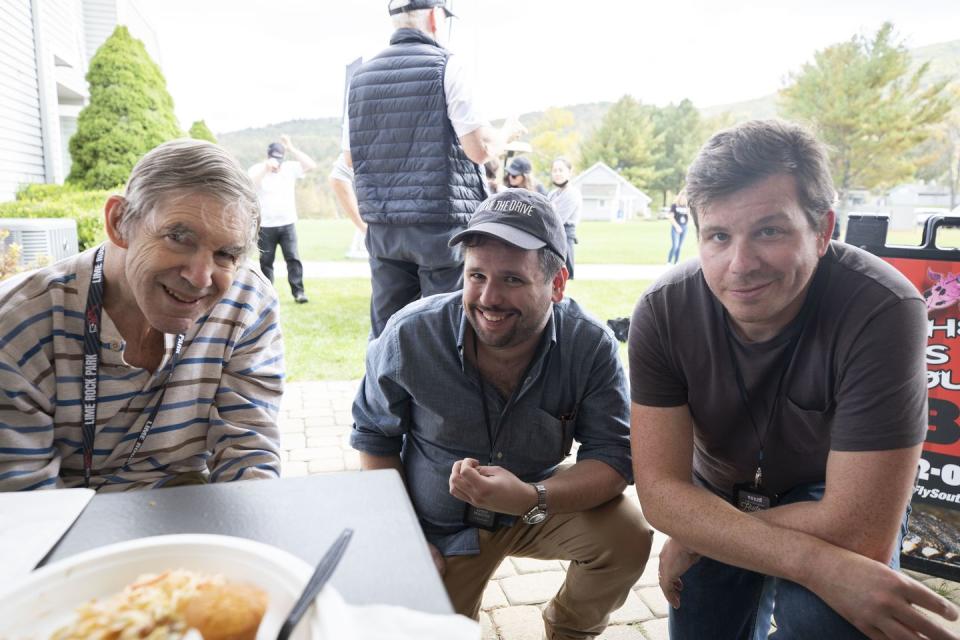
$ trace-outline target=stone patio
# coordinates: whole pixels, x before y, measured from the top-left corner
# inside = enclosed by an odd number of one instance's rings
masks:
[[[320,382],[288,383],[282,404],[280,420],[284,478],[311,474],[359,470],[359,455],[349,446],[349,435],[352,424],[350,408],[359,381],[326,381]],[[560,586],[564,575],[564,563],[509,557],[499,568],[485,590],[480,618],[483,640],[540,640],[544,631],[539,611]],[[650,562],[623,606],[613,614],[610,626],[599,638],[603,640],[666,640],[668,606],[657,585],[657,563],[655,558],[663,544],[665,537],[657,532]],[[960,605],[960,584],[915,574],[913,575]],[[960,633],[960,622],[949,626],[956,633]],[[636,496],[631,486],[626,493]]]

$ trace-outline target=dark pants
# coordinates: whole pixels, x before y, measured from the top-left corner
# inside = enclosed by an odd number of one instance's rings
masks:
[[[274,272],[273,265],[275,258],[277,245],[279,244],[286,264],[287,276],[292,295],[296,297],[304,293],[303,278],[303,268],[298,253],[295,223],[277,227],[261,227],[258,239],[258,246],[260,253],[260,264],[262,272],[272,283],[274,279]]]
[[[704,557],[682,575],[683,586],[680,609],[670,609],[669,628],[671,640],[696,640],[704,638],[747,640],[766,640],[771,626],[771,615],[776,621],[776,630],[768,638],[782,640],[832,639],[841,640],[865,639],[861,633],[812,592],[795,583],[735,567]],[[781,503],[821,500],[825,484],[815,483],[796,488],[782,498]],[[900,542],[906,532],[908,511],[904,518],[890,567],[899,568]]]
[[[375,257],[371,255],[369,259],[372,280],[371,313],[371,339],[379,336],[391,316],[408,304],[422,297],[455,291],[463,287],[463,264],[443,267],[430,267],[406,261]]]
[[[412,224],[408,225],[369,223],[365,241],[369,257],[372,291],[370,307],[371,339],[378,338],[391,316],[408,304],[423,297],[456,291],[463,286],[463,256],[461,246],[450,247],[448,241],[455,234],[464,229],[465,225]]]
[[[575,225],[564,225],[564,229],[567,242],[566,266],[568,271],[568,279],[571,280],[574,278],[574,248],[578,241],[576,235],[576,229]]]

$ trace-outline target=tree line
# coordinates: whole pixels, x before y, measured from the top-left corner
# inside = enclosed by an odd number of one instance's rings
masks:
[[[928,63],[913,69],[910,53],[888,22],[871,37],[859,35],[819,51],[798,71],[791,74],[778,96],[778,111],[783,117],[808,124],[830,148],[834,179],[841,204],[852,189],[879,190],[917,178],[939,182],[950,189],[953,207],[957,204],[960,187],[960,86],[952,77],[930,82]],[[597,128],[584,135],[577,131],[574,113],[564,109],[548,109],[530,128],[531,158],[537,175],[546,180],[554,156],[568,156],[581,171],[600,160],[664,204],[683,187],[685,171],[700,146],[716,130],[734,124],[731,115],[705,119],[689,99],[660,107],[626,94],[608,109]],[[186,135],[179,127],[161,70],[150,58],[142,44],[121,25],[97,51],[87,72],[91,101],[79,114],[77,131],[69,143],[73,162],[68,182],[86,189],[112,188],[123,183],[138,158],[161,142]],[[191,137],[216,140],[201,120],[188,130]]]
[[[911,71],[911,55],[903,42],[896,39],[893,25],[887,22],[871,37],[857,36],[814,53],[813,60],[789,76],[786,86],[778,93],[778,111],[783,117],[807,124],[830,149],[832,171],[841,207],[852,189],[879,190],[918,178],[938,182],[951,190],[951,208],[957,205],[960,186],[960,86],[953,77],[929,82],[929,62]],[[578,154],[582,168],[601,160],[641,189],[662,194],[663,203],[683,187],[685,172],[699,147],[716,130],[734,124],[728,116],[705,121],[689,100],[663,107],[647,105],[626,94],[608,111],[596,131],[583,141],[564,139],[564,154]],[[552,143],[558,142],[547,132],[537,132]],[[553,122],[563,122],[563,113],[552,115]]]

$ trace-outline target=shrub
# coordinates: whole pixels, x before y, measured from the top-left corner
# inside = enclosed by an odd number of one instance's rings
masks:
[[[33,184],[21,188],[18,192],[15,201],[0,203],[0,218],[70,218],[76,220],[79,247],[81,251],[101,243],[106,237],[103,228],[103,207],[106,199],[115,192],[110,190],[84,191],[69,185]]]
[[[9,231],[0,228],[0,281],[20,271],[19,265],[20,247],[16,243],[6,244],[4,241],[9,234]]]
[[[86,77],[90,88],[90,102],[79,114],[76,132],[69,142],[72,164],[68,182],[90,189],[109,189],[125,182],[135,164],[145,153],[163,142],[182,136],[174,114],[172,99],[167,91],[165,80],[160,69],[148,55],[141,41],[131,37],[126,27],[118,26],[93,57]]]
[[[192,124],[188,132],[189,136],[194,139],[205,140],[210,142],[217,143],[217,139],[207,125],[204,120],[198,120]]]

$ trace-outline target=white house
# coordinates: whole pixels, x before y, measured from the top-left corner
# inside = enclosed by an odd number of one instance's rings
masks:
[[[89,97],[85,77],[90,58],[118,24],[125,24],[132,34],[143,41],[148,51],[157,61],[159,52],[155,33],[132,0],[3,0],[0,4],[0,201],[12,199],[19,185],[34,182],[61,183],[70,171],[68,142],[76,127],[77,116]]]
[[[583,196],[582,220],[602,220],[609,221],[628,220],[639,214],[646,218],[650,216],[649,204],[652,199],[603,162],[597,162],[572,180],[572,185],[579,189]]]
[[[948,188],[934,184],[916,182],[899,185],[881,195],[876,196],[865,190],[851,191],[848,201],[850,213],[860,212],[886,214],[889,218],[889,224],[892,229],[911,229],[932,214],[947,214],[950,210],[950,193]]]

